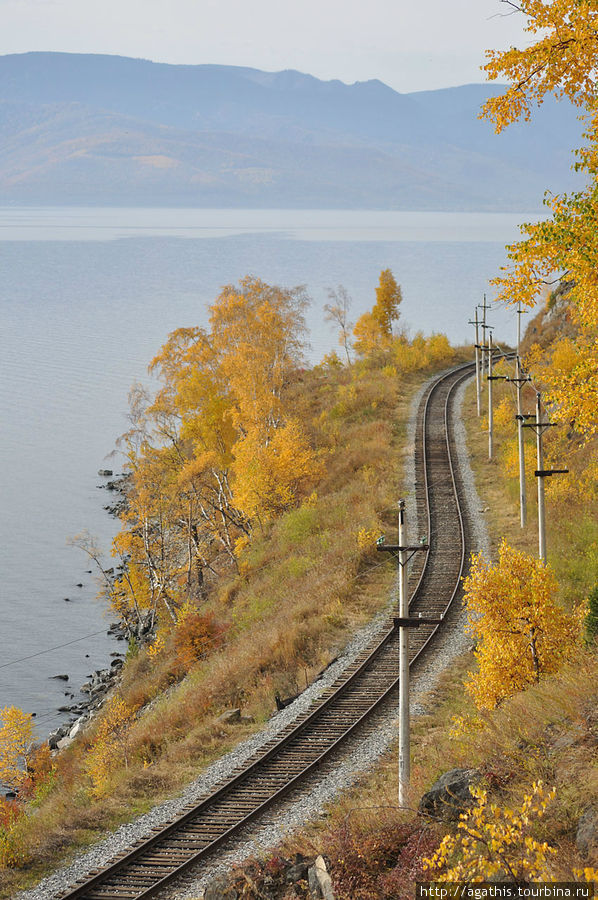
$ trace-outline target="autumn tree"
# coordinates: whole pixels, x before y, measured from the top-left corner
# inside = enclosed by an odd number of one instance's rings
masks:
[[[146,632],[154,629],[157,619],[178,625],[183,607],[191,600],[198,606],[206,596],[206,577],[218,575],[223,560],[236,567],[239,539],[248,540],[255,522],[263,523],[296,503],[322,472],[306,431],[286,403],[286,391],[303,362],[306,296],[303,288],[284,289],[247,276],[237,285],[226,285],[209,308],[209,328],[181,328],[172,333],[149,367],[162,383],[154,398],[137,385],[131,393],[130,427],[121,440],[127,458],[129,477],[126,487],[126,501],[120,513],[122,528],[112,547],[121,565],[106,587],[112,604],[125,621]]]
[[[114,771],[123,764],[128,768],[129,756],[129,737],[131,726],[134,720],[134,711],[119,696],[113,696],[107,704],[91,745],[88,750],[85,769],[91,781],[93,795],[100,798],[107,793]]]
[[[493,708],[513,694],[538,681],[542,675],[557,671],[579,642],[582,628],[582,613],[567,614],[556,601],[558,587],[552,570],[541,561],[508,546],[504,538],[500,545],[498,562],[495,566],[484,560],[481,554],[473,555],[470,573],[464,581],[464,599],[468,620],[468,631],[476,641],[475,657],[479,668],[469,676],[466,686],[478,708]]]
[[[266,431],[277,426],[282,419],[282,394],[291,376],[303,363],[303,353],[306,330],[304,315],[307,299],[303,288],[285,289],[268,285],[253,276],[242,279],[239,286],[226,286],[210,309],[211,340],[218,359],[218,368],[234,405],[233,419],[242,436],[252,430]]]
[[[579,151],[576,167],[587,176],[588,186],[580,191],[545,198],[552,216],[547,220],[522,226],[524,239],[510,246],[509,253],[513,266],[495,281],[501,291],[497,300],[534,304],[539,289],[545,284],[563,279],[571,280],[571,315],[579,332],[575,346],[557,346],[562,362],[545,373],[548,390],[545,400],[551,405],[554,419],[573,424],[580,433],[588,435],[598,432],[598,175],[598,103],[596,91],[596,72],[598,68],[598,9],[590,0],[523,0],[519,3],[502,0],[510,9],[525,16],[529,41],[523,49],[514,48],[504,51],[488,51],[485,69],[490,79],[505,78],[511,83],[503,93],[488,100],[481,114],[493,120],[498,132],[519,118],[530,119],[532,104],[541,104],[547,94],[566,97],[586,115],[588,145]]]
[[[235,501],[250,521],[255,518],[262,521],[295,504],[300,489],[307,488],[319,473],[317,458],[301,425],[285,408],[284,391],[303,360],[305,325],[303,313],[307,302],[302,288],[287,290],[269,286],[255,278],[244,278],[238,289],[227,285],[210,309],[211,336],[219,359],[219,369],[232,397],[232,421],[236,429],[231,468]]]
[[[27,777],[26,762],[33,743],[33,720],[30,714],[25,713],[13,706],[0,709],[0,780],[16,787]]]
[[[372,309],[361,316],[357,321],[354,328],[355,342],[355,348],[360,355],[365,356],[380,350],[389,350],[392,344],[393,330],[393,323],[399,319],[399,306],[402,300],[402,292],[391,270],[386,269],[381,271],[378,286],[376,290],[376,301]]]
[[[295,505],[301,495],[305,495],[309,489],[323,473],[322,465],[299,421],[291,418],[274,430],[268,440],[260,440],[259,432],[251,431],[236,447],[233,468],[236,489],[235,494],[237,501],[246,512],[249,517],[263,523]]]
[[[343,285],[339,285],[337,289],[330,289],[328,292],[329,302],[324,307],[326,320],[337,325],[339,330],[338,340],[340,345],[344,347],[347,363],[351,365],[350,345],[351,347],[351,333],[354,325],[349,321],[349,313],[352,302],[351,298]]]
[[[494,121],[498,132],[520,117],[530,120],[532,103],[541,104],[548,93],[560,97],[565,96],[580,108],[591,109],[596,98],[596,72],[598,68],[598,11],[591,0],[552,0],[548,3],[543,0],[501,0],[502,4],[513,12],[521,13],[526,19],[525,31],[530,37],[523,49],[512,47],[504,51],[486,51],[487,62],[484,68],[490,80],[505,79],[510,83],[505,92],[487,100],[482,113]]]
[[[246,517],[234,502],[230,477],[233,447],[238,437],[238,430],[235,425],[234,397],[220,365],[220,360],[211,335],[202,328],[176,330],[171,334],[161,351],[151,364],[151,370],[159,375],[164,385],[147,411],[154,428],[159,424],[155,437],[174,451],[173,459],[177,473],[179,497],[186,502],[180,516],[180,522],[185,534],[187,553],[187,583],[191,584],[194,571],[198,587],[203,589],[204,573],[212,569],[211,561],[215,544],[233,561],[236,533],[249,529]]]

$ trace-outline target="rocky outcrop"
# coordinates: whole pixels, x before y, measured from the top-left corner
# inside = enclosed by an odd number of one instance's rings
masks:
[[[117,476],[103,484],[97,487],[119,495],[117,499],[103,507],[111,515],[118,518],[127,511],[127,490],[130,483],[130,473],[125,473]],[[97,473],[102,477],[108,477],[113,475],[112,470],[101,470]]]
[[[88,676],[90,680],[81,686],[81,692],[87,695],[87,698],[72,705],[61,707],[60,711],[69,712],[78,715],[76,719],[62,725],[48,736],[48,743],[51,750],[62,750],[68,747],[84,726],[104,703],[107,693],[115,686],[125,661],[121,656],[114,658],[109,668],[97,670]]]
[[[321,900],[334,900],[334,892],[331,878],[327,871],[326,864],[321,855],[316,858],[313,866],[308,869],[308,883],[311,896],[315,898],[321,898]]]
[[[226,711],[217,718],[216,721],[223,724],[249,724],[254,722],[256,720],[251,716],[243,716],[239,707]]]
[[[590,806],[585,811],[579,820],[576,832],[575,841],[576,846],[579,852],[586,858],[590,856],[598,858],[598,806]]]
[[[263,900],[280,900],[289,896],[289,890],[297,896],[303,897],[307,900],[335,900],[333,885],[324,858],[320,855],[316,857],[305,857],[298,852],[293,861],[280,857],[275,857],[265,866],[251,862],[228,873],[216,876],[204,889],[203,900],[237,900],[245,896],[259,897]]]
[[[419,812],[425,816],[446,821],[457,820],[460,814],[472,805],[473,798],[470,789],[481,780],[481,776],[478,770],[457,768],[444,773],[435,783],[429,791],[422,796],[419,806]]]

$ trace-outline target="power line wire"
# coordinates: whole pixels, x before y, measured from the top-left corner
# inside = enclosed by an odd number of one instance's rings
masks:
[[[102,633],[107,629],[102,629],[89,634],[54,647],[45,649],[25,657],[2,664],[0,664],[0,669],[19,663],[62,648],[81,641],[89,639],[89,638]]]

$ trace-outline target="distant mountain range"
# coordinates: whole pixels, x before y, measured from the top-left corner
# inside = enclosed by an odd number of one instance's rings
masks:
[[[477,120],[481,103],[500,88],[477,84],[402,95],[376,80],[348,85],[338,81],[325,81],[291,70],[273,74],[250,68],[210,65],[169,65],[115,56],[34,52],[0,57],[0,204],[118,205],[236,207],[369,208],[423,210],[536,210],[546,189],[557,191],[573,187],[571,148],[579,145],[582,129],[575,110],[565,102],[546,101],[530,124],[518,124],[496,137],[490,123]]]

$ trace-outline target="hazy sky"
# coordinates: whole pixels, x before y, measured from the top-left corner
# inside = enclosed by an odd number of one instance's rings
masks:
[[[173,63],[214,63],[251,66],[268,70],[292,68],[326,79],[335,77],[347,82],[378,78],[402,92],[485,80],[480,70],[484,49],[522,42],[522,16],[505,14],[508,8],[498,0],[0,0],[0,54],[41,50],[119,54]]]

